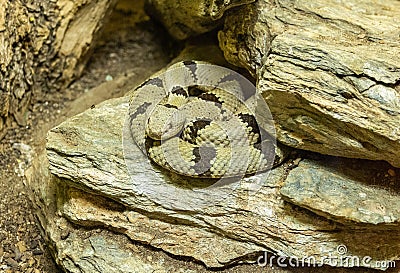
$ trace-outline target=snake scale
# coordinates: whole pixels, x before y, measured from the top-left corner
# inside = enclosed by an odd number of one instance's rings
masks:
[[[272,138],[259,123],[254,113],[256,103],[254,86],[242,76],[238,77],[236,72],[210,64],[196,61],[183,61],[170,66],[166,71],[155,74],[135,89],[131,96],[129,103],[129,111],[130,129],[134,142],[153,162],[169,170],[182,175],[201,178],[214,178],[238,176],[251,174],[271,168],[274,160],[275,147]]]

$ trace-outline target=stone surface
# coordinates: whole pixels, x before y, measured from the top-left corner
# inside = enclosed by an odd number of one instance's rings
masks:
[[[199,261],[207,261],[207,265],[217,267],[222,265],[231,263],[235,258],[245,256],[252,253],[256,253],[265,249],[256,245],[238,241],[230,238],[225,238],[221,237],[216,240],[214,233],[190,224],[184,225],[168,221],[168,219],[158,219],[153,215],[148,215],[131,210],[125,210],[121,211],[108,209],[110,205],[115,207],[116,205],[107,200],[100,198],[101,204],[98,197],[88,197],[87,194],[73,189],[69,189],[66,195],[67,199],[61,210],[64,216],[71,221],[80,225],[87,226],[92,226],[101,225],[112,230],[123,230],[126,235],[134,241],[152,245],[153,247],[160,248],[170,253],[177,255],[189,256]]]
[[[140,243],[146,243],[142,238],[154,237],[159,244],[165,231],[172,231],[172,229],[163,229],[158,233],[151,233],[162,227],[174,226],[138,213],[128,209],[112,200],[68,187],[64,182],[50,174],[46,152],[43,143],[33,152],[29,153],[29,165],[24,174],[26,179],[27,188],[33,191],[30,196],[34,198],[34,202],[38,207],[37,213],[57,262],[65,272],[80,272],[84,273],[103,272],[113,272],[120,273],[133,272],[137,273],[158,272],[183,272],[192,273],[196,272],[257,273],[309,273],[309,268],[286,268],[274,263],[263,267],[256,265],[240,265],[226,269],[210,271],[202,265],[193,262],[186,258],[169,256],[162,251],[149,247]],[[361,271],[355,269],[336,269],[325,267],[314,269],[314,272],[348,273]],[[140,238],[139,243],[134,242],[124,235],[125,226],[134,233],[135,229],[138,234],[128,235],[134,238]],[[377,271],[370,269],[361,269],[366,273],[376,273]],[[179,235],[168,233],[170,239]],[[75,226],[66,219],[74,220]],[[148,227],[154,228],[148,232]],[[197,240],[196,236],[191,238]],[[137,219],[138,224],[134,224]],[[159,223],[158,227],[155,223]]]
[[[276,122],[278,140],[289,146],[336,156],[387,161],[396,167],[400,167],[400,93],[400,60],[392,57],[400,55],[399,27],[400,1],[376,1],[373,6],[369,1],[354,0],[345,2],[319,0],[315,1],[261,0],[229,13],[225,20],[225,27],[219,34],[220,45],[228,61],[236,65],[247,68],[257,79],[258,87],[268,104]]]
[[[38,213],[41,224],[45,227],[47,236],[58,263],[65,272],[98,273],[106,272],[125,273],[129,272],[140,273],[156,272],[163,273],[171,272],[186,273],[203,273],[210,272],[233,273],[309,273],[309,267],[283,267],[275,262],[271,265],[262,266],[246,264],[219,270],[217,269],[209,270],[202,265],[181,257],[172,257],[161,251],[133,241],[120,232],[107,231],[99,222],[83,222],[87,226],[74,225],[62,216],[62,212],[57,212],[57,203],[61,206],[64,213],[68,213],[66,208],[75,202],[75,209],[85,217],[88,211],[94,212],[99,209],[107,214],[102,219],[112,216],[118,216],[118,210],[122,216],[123,207],[112,201],[98,196],[85,193],[73,188],[69,188],[63,183],[57,183],[51,175],[48,169],[48,162],[43,145],[36,151],[36,156],[25,174],[29,187],[35,191],[35,203],[40,206]],[[330,268],[326,267],[313,268],[313,272],[346,273],[361,272],[357,269]],[[363,268],[362,273],[376,273],[380,271]],[[117,218],[110,221],[115,224]],[[112,229],[111,224],[105,228]],[[265,255],[273,256],[269,253]]]
[[[335,264],[322,256],[338,255],[337,249],[345,244],[348,250],[346,254],[361,258],[367,255],[371,257],[370,266],[378,260],[388,260],[399,259],[400,247],[400,233],[385,229],[386,225],[378,225],[374,227],[367,225],[343,225],[316,215],[307,210],[286,203],[280,196],[280,188],[286,176],[287,166],[283,165],[267,173],[249,177],[237,182],[221,184],[215,188],[202,181],[186,179],[172,175],[152,165],[131,141],[130,136],[124,129],[127,107],[127,97],[108,101],[68,120],[48,133],[47,149],[51,172],[57,177],[57,183],[78,188],[87,193],[71,189],[65,192],[65,201],[60,203],[60,213],[77,225],[102,227],[125,234],[133,240],[145,243],[175,255],[192,257],[210,267],[220,267],[232,263],[257,259],[257,253],[262,250],[272,250],[280,255],[300,258],[313,255],[318,262],[322,260],[326,264]],[[115,208],[101,198],[111,199],[120,205]],[[87,192],[102,196],[102,198],[92,197]],[[379,248],[371,248],[370,245],[379,245]],[[301,164],[295,170],[301,170]]]
[[[316,213],[339,222],[346,224],[363,223],[375,225],[384,224],[388,224],[386,228],[400,229],[400,183],[399,179],[400,169],[394,169],[390,165],[380,162],[353,160],[339,158],[335,159],[330,157],[317,160],[307,160],[301,161],[298,167],[291,170],[280,191],[284,198],[290,202],[302,207],[308,208]]]
[[[254,2],[254,0],[228,0],[224,1],[212,0],[197,0],[193,1],[179,0],[180,1],[172,0],[147,0],[147,11],[162,22],[172,36],[177,39],[185,39],[189,37],[207,32],[217,27],[222,23],[221,18],[226,10],[230,9],[230,8]]]
[[[40,222],[44,229],[51,249],[58,263],[65,272],[80,272],[85,273],[102,272],[125,273],[130,272],[139,273],[158,272],[162,273],[173,272],[191,273],[196,272],[205,272],[202,266],[193,264],[188,266],[186,261],[177,261],[160,251],[148,248],[132,241],[124,235],[109,231],[103,228],[96,228],[96,223],[92,223],[93,228],[80,227],[67,221],[57,209],[57,205],[62,206],[68,196],[66,192],[71,191],[77,193],[77,189],[70,189],[63,184],[59,184],[49,172],[46,152],[43,144],[36,152],[36,156],[25,173],[28,187],[36,192],[33,195],[35,204],[40,205],[37,212]],[[91,201],[97,202],[102,201],[102,206],[110,206],[107,208],[122,211],[120,207],[111,201],[89,195]],[[84,209],[93,211],[96,205],[90,209],[90,202],[84,203],[89,206]],[[250,272],[245,270],[237,272]]]
[[[276,258],[282,256],[300,259],[311,255],[318,261],[327,256],[334,259],[324,259],[323,263],[339,266],[352,266],[346,262],[339,264],[335,257],[343,258],[347,255],[360,260],[360,266],[386,268],[376,262],[400,260],[398,170],[380,162],[352,161],[303,153],[304,160],[289,161],[270,172],[210,188],[211,182],[186,179],[168,173],[150,164],[131,142],[129,132],[123,131],[127,106],[127,97],[108,101],[93,108],[64,122],[49,133],[46,156],[43,146],[33,164],[24,172],[38,208],[38,215],[58,264],[67,272],[228,272],[232,273],[257,272],[310,272],[309,268],[283,268],[233,264],[256,261],[263,250],[273,251]],[[292,146],[337,155],[387,160],[396,166],[398,146],[398,60],[388,58],[398,53],[398,23],[389,20],[398,10],[394,1],[378,2],[374,6],[367,2],[351,1],[338,5],[337,1],[260,1],[232,10],[220,35],[221,46],[230,62],[247,68],[255,77],[278,122],[278,136],[281,141]],[[162,13],[180,21],[169,21],[171,31],[180,38],[206,31],[216,26],[226,8],[243,1],[203,2],[216,4],[208,7],[190,2],[181,10],[169,5]],[[336,269],[325,266],[312,272],[377,272],[370,269]],[[212,50],[203,50],[204,54],[209,55]],[[99,89],[106,89],[113,85],[105,85]],[[367,265],[361,262],[370,257]],[[362,14],[354,19],[351,14]]]

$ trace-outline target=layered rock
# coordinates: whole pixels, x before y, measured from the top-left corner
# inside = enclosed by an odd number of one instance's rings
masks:
[[[387,161],[391,163],[335,157],[302,152],[271,171],[213,187],[212,181],[196,180],[174,175],[150,163],[134,144],[126,127],[127,97],[110,100],[70,119],[48,132],[47,155],[42,151],[26,174],[27,182],[34,191],[35,203],[40,206],[39,215],[58,263],[68,272],[151,272],[207,272],[210,267],[215,271],[228,272],[227,265],[249,262],[265,262],[264,251],[273,251],[267,255],[318,264],[337,266],[359,266],[385,269],[400,259],[399,220],[400,215],[399,146],[399,61],[393,57],[399,54],[398,29],[398,1],[381,1],[373,5],[365,1],[355,1],[339,4],[335,1],[258,1],[227,12],[226,20],[221,16],[227,8],[253,1],[203,2],[192,9],[194,3],[174,2],[179,6],[149,0],[150,5],[175,37],[180,39],[209,30],[216,26],[216,22],[225,20],[225,26],[218,36],[227,60],[250,71],[257,80],[258,87],[269,105],[277,126],[278,140],[290,146],[331,155]],[[249,266],[235,266],[237,272],[268,272],[269,267]],[[211,55],[211,47],[203,55]]]
[[[377,160],[385,160],[396,167],[400,167],[400,117],[400,60],[394,57],[400,55],[399,28],[400,5],[398,1],[379,1],[373,5],[366,1],[352,1],[340,4],[336,1],[291,1],[283,0],[275,1],[263,0],[229,13],[225,20],[225,28],[219,33],[220,45],[228,61],[248,69],[257,79],[257,86],[267,102],[275,119],[278,140],[289,146],[330,155]]]
[[[352,168],[353,177],[339,168],[331,168],[322,160],[314,161],[310,159],[293,166],[283,165],[269,172],[249,177],[232,183],[210,188],[209,184],[174,175],[149,163],[140,150],[133,144],[126,122],[128,103],[125,97],[108,101],[68,120],[49,132],[47,146],[50,169],[60,185],[66,185],[65,198],[60,204],[60,212],[64,217],[78,225],[90,227],[100,227],[122,233],[133,240],[153,246],[175,255],[188,256],[202,262],[209,267],[220,267],[240,261],[256,261],[262,251],[272,250],[279,255],[300,259],[311,256],[321,263],[336,265],[323,257],[350,255],[361,261],[366,254],[372,259],[367,263],[360,266],[372,266],[383,260],[399,259],[400,247],[398,235],[400,210],[398,206],[399,192],[395,187],[374,192],[374,186],[355,179],[362,176],[363,168]],[[313,191],[318,198],[306,203],[308,191]],[[358,190],[360,194],[348,195],[347,185]],[[380,203],[379,209],[371,204],[378,200],[384,200],[390,194],[390,199]],[[329,183],[340,183],[345,186],[333,189],[329,187]],[[283,200],[307,208],[303,210]],[[338,252],[344,245],[348,252]],[[334,201],[342,202],[336,206],[331,206]],[[349,208],[339,210],[340,204]],[[346,162],[338,157],[336,162]],[[293,198],[297,194],[306,197]],[[338,192],[332,197],[332,190]],[[379,246],[371,249],[371,244]],[[320,177],[327,177],[323,182]],[[396,173],[400,170],[390,169]],[[366,198],[373,201],[365,202]]]

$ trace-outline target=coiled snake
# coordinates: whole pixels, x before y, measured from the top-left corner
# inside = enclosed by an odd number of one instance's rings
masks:
[[[273,136],[260,124],[260,120],[255,113],[259,106],[254,86],[240,74],[226,68],[196,61],[187,61],[174,64],[162,73],[156,74],[135,89],[130,99],[129,106],[130,129],[133,139],[140,149],[155,163],[171,171],[187,176],[203,178],[214,178],[240,176],[266,170],[273,166],[275,158],[275,144]]]

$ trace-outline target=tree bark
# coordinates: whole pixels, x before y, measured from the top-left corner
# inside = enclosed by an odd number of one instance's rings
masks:
[[[25,114],[33,96],[42,97],[51,92],[57,92],[68,85],[74,79],[80,75],[95,44],[94,41],[117,0],[101,0],[97,1],[83,0],[72,1],[68,0],[52,0],[46,1],[24,0],[9,1],[1,0],[0,5],[0,140],[14,121],[19,125],[26,125]]]

